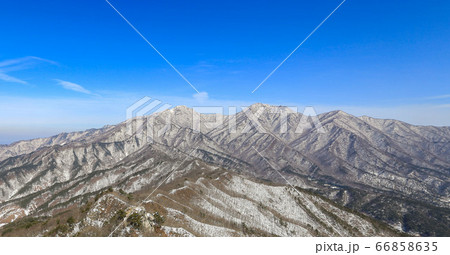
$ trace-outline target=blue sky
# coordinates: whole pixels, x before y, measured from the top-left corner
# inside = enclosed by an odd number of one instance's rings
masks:
[[[240,106],[258,102],[295,106],[314,106],[318,112],[340,109],[353,114],[398,119],[421,125],[450,125],[450,1],[364,1],[348,0],[253,94],[255,87],[332,11],[340,4],[342,0],[296,1],[171,1],[113,0],[109,1],[203,94],[200,101],[195,92],[105,1],[17,1],[0,2],[0,143],[9,143],[16,140],[50,135],[65,131],[81,130],[124,121],[126,108],[144,96],[149,96],[170,104],[227,106],[232,105]]]

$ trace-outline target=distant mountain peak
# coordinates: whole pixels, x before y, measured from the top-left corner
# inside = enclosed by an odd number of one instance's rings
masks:
[[[184,105],[179,105],[169,110],[176,111],[190,111],[193,109],[191,108],[190,108]]]

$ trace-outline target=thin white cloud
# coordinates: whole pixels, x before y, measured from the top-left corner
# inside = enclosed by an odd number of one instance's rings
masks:
[[[438,108],[450,108],[450,104],[444,104],[436,106]]]
[[[441,95],[430,97],[425,98],[431,100],[436,99],[443,99],[450,98],[450,94],[443,94],[445,95]]]
[[[58,64],[57,62],[50,60],[33,56],[28,56],[26,57],[12,59],[0,61],[0,68],[8,67],[13,66],[22,65],[26,63],[29,64],[34,64],[40,62],[45,62],[56,65]]]
[[[207,92],[200,92],[193,95],[193,96],[195,100],[201,103],[202,103],[208,100],[209,97]]]
[[[0,80],[13,83],[27,84],[28,82],[12,76],[8,74],[7,73],[15,71],[19,71],[21,70],[28,69],[40,63],[44,62],[52,64],[57,65],[57,63],[53,61],[33,56],[28,56],[26,57],[6,60],[0,61]]]
[[[3,81],[16,83],[27,84],[27,82],[11,76],[4,73],[0,71],[0,80],[4,80]]]
[[[90,91],[86,89],[80,85],[70,82],[62,80],[56,79],[54,80],[57,81],[59,85],[68,90],[70,90],[86,94],[92,95],[93,93]]]

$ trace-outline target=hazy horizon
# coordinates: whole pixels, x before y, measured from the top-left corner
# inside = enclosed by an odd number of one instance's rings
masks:
[[[0,126],[0,145],[6,145],[23,140],[29,140],[54,136],[63,133],[67,133],[83,131],[90,129],[98,129],[105,126],[118,124],[126,120],[126,116],[121,116],[124,118],[114,123],[101,123],[86,127],[80,126],[74,128],[68,127],[57,129],[50,129],[47,127],[34,127],[33,132],[31,132],[27,127],[22,130],[16,128],[13,133],[7,133],[10,132],[8,128],[2,129]],[[374,115],[362,114],[361,109],[353,109],[350,107],[343,107],[348,110],[336,109],[332,109],[326,106],[316,108],[313,109],[317,110],[317,114],[321,114],[337,110],[341,110],[357,117],[366,116],[379,119],[393,119],[405,122],[409,124],[420,126],[431,126],[450,127],[450,119],[447,125],[434,125],[425,123],[421,124],[408,122],[406,113],[409,109],[397,109],[398,113],[394,112],[390,115],[394,116],[397,114],[397,118],[393,117],[387,118],[378,116],[376,109],[370,109]],[[305,106],[285,105],[289,107],[297,107],[297,111],[301,114]],[[228,105],[236,107],[239,112],[242,107],[249,106],[252,104],[248,104],[244,105]],[[416,110],[422,110],[421,114],[426,114],[426,108],[419,108]],[[227,114],[227,107],[224,107],[224,114]],[[194,106],[187,106],[192,108]],[[362,111],[368,111],[368,109]],[[177,105],[172,106],[176,107]]]

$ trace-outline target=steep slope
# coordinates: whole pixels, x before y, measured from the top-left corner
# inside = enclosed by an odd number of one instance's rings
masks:
[[[243,176],[212,168],[206,164],[198,163],[190,174],[181,178],[176,178],[167,185],[160,186],[157,190],[150,193],[141,191],[133,195],[107,190],[79,206],[66,206],[54,211],[56,216],[49,218],[44,214],[36,214],[5,226],[2,233],[5,236],[15,236],[27,229],[28,235],[39,236],[162,236],[389,236],[398,235],[398,232],[365,216],[357,214],[318,196],[300,189],[296,190],[290,187],[274,185],[249,179]]]

